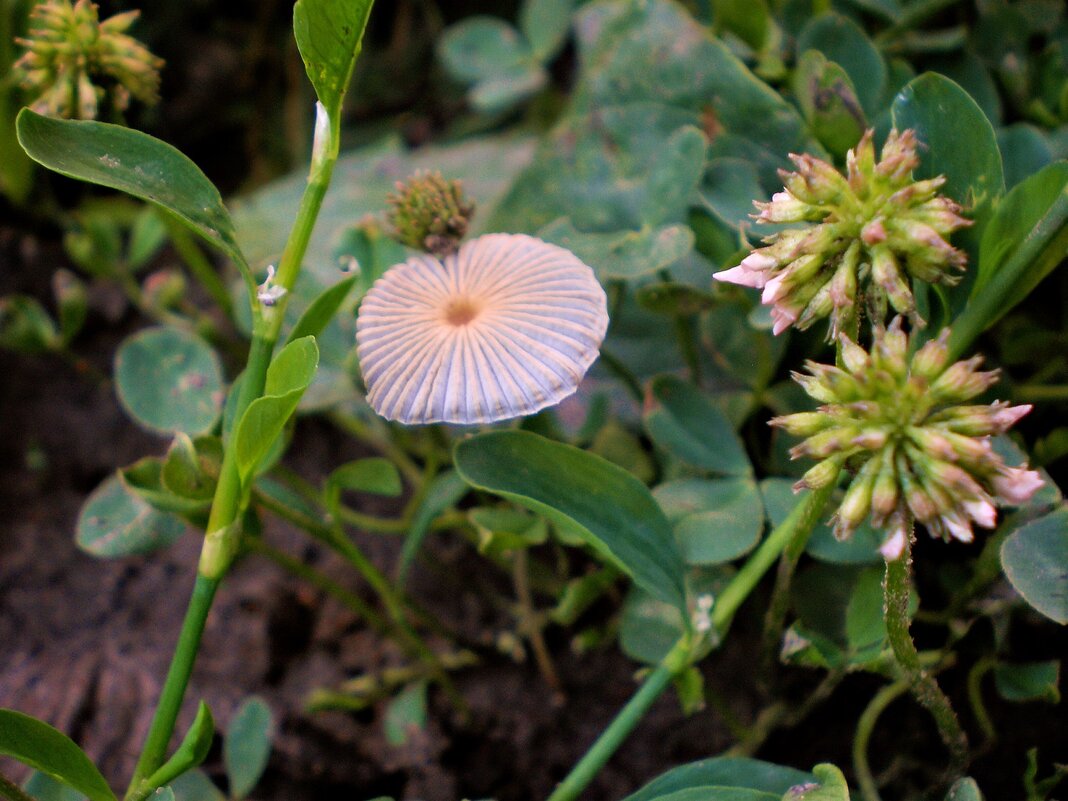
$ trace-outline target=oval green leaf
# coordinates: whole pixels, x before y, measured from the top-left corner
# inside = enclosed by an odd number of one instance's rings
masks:
[[[450,76],[461,83],[473,83],[496,77],[533,61],[533,57],[528,44],[514,27],[498,17],[477,15],[467,18],[449,27],[438,41],[438,56]]]
[[[1038,662],[1018,663],[999,663],[994,670],[995,685],[999,694],[1006,700],[1018,702],[1039,700],[1055,704],[1060,702],[1059,680],[1060,668],[1059,659]]]
[[[238,470],[244,484],[253,475],[274,445],[315,374],[319,355],[314,337],[309,336],[291,342],[276,355],[268,368],[263,396],[252,402],[235,428],[234,445]]]
[[[462,478],[475,487],[504,497],[554,520],[578,527],[589,546],[630,575],[643,590],[685,612],[683,562],[669,524],[647,488],[626,471],[590,453],[523,431],[503,431],[483,434],[459,443],[455,450],[455,464]]]
[[[126,489],[117,476],[111,476],[88,497],[81,510],[76,527],[76,541],[78,546],[94,556],[111,558],[150,553],[171,544],[185,531],[185,524],[175,516],[157,511],[144,500]]]
[[[1062,507],[1052,513],[1030,523],[1008,537],[1001,548],[1001,559],[1004,572],[1013,586],[1030,605],[1047,617],[1063,625],[1068,625],[1068,514],[1068,507]]]
[[[23,108],[16,121],[19,142],[31,158],[48,168],[66,176],[115,189],[156,204],[170,211],[188,227],[222,250],[241,266],[246,264],[237,243],[232,221],[217,189],[194,163],[174,147],[144,133],[123,126],[93,121],[79,121],[52,119]]]
[[[224,398],[222,370],[218,356],[208,344],[195,335],[173,327],[158,327],[144,330],[126,339],[115,356],[115,380],[118,397],[123,407],[135,421],[151,430],[162,432],[204,433],[214,426],[220,415]]]
[[[943,190],[946,195],[973,209],[989,203],[1004,192],[1003,168],[995,134],[987,117],[975,102],[960,86],[944,76],[933,73],[925,73],[909,82],[898,94],[892,106],[892,121],[898,130],[913,129],[923,144],[920,153],[921,164],[916,173],[919,179],[945,175],[947,180]]]
[[[888,79],[887,66],[882,56],[861,27],[851,19],[835,13],[828,13],[813,18],[798,35],[797,52],[802,54],[814,49],[819,52],[845,72],[863,107],[862,120],[864,113],[873,117],[881,110]]]
[[[693,788],[736,787],[770,793],[780,797],[795,786],[814,782],[813,774],[762,761],[748,758],[714,757],[674,768],[658,777],[628,797],[623,801],[655,801],[678,791]]]
[[[363,492],[392,497],[400,496],[403,489],[400,475],[395,465],[387,459],[380,457],[372,457],[346,463],[333,471],[328,478],[328,483],[342,490]]]
[[[10,709],[0,709],[0,754],[11,757],[78,791],[92,801],[116,801],[116,797],[99,771],[86,754],[66,735],[42,721]]]
[[[259,780],[267,764],[270,754],[274,728],[273,716],[269,707],[263,699],[253,696],[246,700],[235,713],[227,730],[223,750],[223,757],[230,786],[230,794],[232,799],[241,799],[248,795]]]

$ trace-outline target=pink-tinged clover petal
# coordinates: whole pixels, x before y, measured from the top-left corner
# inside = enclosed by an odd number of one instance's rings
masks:
[[[1001,475],[995,476],[992,483],[999,499],[1010,505],[1019,505],[1029,500],[1044,482],[1038,472],[1020,467],[1006,467]]]
[[[488,234],[463,244],[458,251],[442,260],[423,254],[390,268],[364,296],[357,321],[357,351],[371,407],[385,418],[408,424],[450,423],[465,424],[486,423],[531,414],[572,394],[597,355],[608,326],[606,295],[590,268],[565,249],[525,235]]]
[[[741,265],[729,269],[712,274],[713,279],[724,282],[731,283],[761,289],[765,283],[765,279],[764,274],[747,269]]]

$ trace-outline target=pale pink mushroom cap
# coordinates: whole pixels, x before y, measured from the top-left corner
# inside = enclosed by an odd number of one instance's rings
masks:
[[[357,351],[370,405],[382,416],[405,424],[452,423],[486,423],[531,414],[572,394],[597,355],[608,326],[606,295],[591,269],[567,250],[526,235],[488,234],[463,244],[457,252],[441,261],[430,255],[415,256],[389,269],[363,297],[357,322]]]

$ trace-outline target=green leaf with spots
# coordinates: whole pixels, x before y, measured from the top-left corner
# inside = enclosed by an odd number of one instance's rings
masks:
[[[149,429],[160,432],[204,433],[215,425],[221,413],[224,396],[222,370],[218,356],[208,344],[195,335],[174,327],[159,327],[144,330],[126,339],[115,356],[115,380],[118,397],[124,408],[134,420]]]
[[[557,244],[571,251],[594,270],[601,281],[618,280],[632,280],[651,275],[668,268],[687,256],[692,251],[694,240],[693,232],[685,225],[667,225],[657,228],[648,227],[634,231],[618,231],[607,233],[586,233],[578,231],[567,218],[562,218],[539,230],[537,236],[545,241]]]
[[[838,158],[843,158],[847,151],[857,143],[867,126],[867,121],[852,80],[845,70],[835,62],[829,61],[819,50],[807,50],[801,57],[795,72],[793,89],[803,113],[815,135],[831,154]]]
[[[841,771],[832,764],[819,764],[814,767],[812,772],[816,778],[815,782],[794,786],[782,795],[782,801],[850,801],[848,785]]]
[[[247,484],[260,466],[296,409],[301,397],[311,382],[318,364],[319,354],[315,338],[309,336],[291,342],[276,355],[268,368],[263,396],[252,402],[235,428],[234,443],[237,467],[243,483]]]
[[[127,490],[117,476],[112,476],[93,491],[82,506],[76,526],[76,541],[78,546],[94,556],[110,558],[150,553],[172,544],[185,530],[185,524],[173,515],[157,511],[146,501]]]
[[[805,55],[812,50],[821,52],[828,61],[838,65],[847,76],[850,87],[856,94],[863,109],[861,120],[865,113],[873,117],[881,110],[888,79],[888,70],[882,56],[861,27],[851,19],[835,13],[826,13],[811,19],[798,36],[797,52]]]
[[[116,801],[116,797],[99,771],[86,754],[66,735],[42,721],[10,709],[0,709],[0,755],[9,756],[45,774],[82,794],[92,801]]]
[[[461,476],[473,487],[505,497],[550,519],[576,529],[593,549],[631,576],[639,586],[655,597],[684,610],[683,563],[668,522],[645,486],[628,472],[596,456],[528,432],[504,431],[482,434],[457,444],[454,461]]]
[[[232,718],[224,739],[223,758],[230,786],[231,799],[239,800],[247,796],[257,784],[267,764],[270,754],[275,725],[270,708],[262,698],[252,696],[242,703]]]
[[[714,138],[724,132],[741,135],[776,154],[821,150],[808,136],[799,113],[781,95],[754,75],[720,40],[716,39],[678,3],[671,0],[652,0],[640,3],[587,3],[576,15],[575,27],[582,69],[573,100],[574,113],[585,113],[622,104],[653,103],[687,110],[695,116],[693,121]]]
[[[232,221],[217,189],[194,163],[172,146],[141,132],[122,126],[99,122],[52,119],[23,108],[16,119],[19,141],[30,157],[49,169],[72,178],[119,190],[167,209],[192,230],[223,251],[242,267],[246,263],[238,245]]]
[[[372,5],[374,0],[298,0],[294,6],[293,17],[294,35],[309,78],[321,103],[327,109],[332,125],[339,126],[341,104],[350,81]]]

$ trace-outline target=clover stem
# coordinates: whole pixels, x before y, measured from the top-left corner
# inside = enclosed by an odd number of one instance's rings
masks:
[[[958,775],[968,763],[968,740],[948,698],[933,677],[924,668],[910,633],[909,604],[911,581],[911,547],[913,539],[910,520],[909,531],[902,554],[896,559],[887,561],[884,584],[884,609],[889,642],[897,662],[909,684],[910,690],[918,702],[925,707],[935,720],[941,738],[951,755],[950,771]]]
[[[701,644],[701,637],[696,642],[688,632],[675,645],[647,677],[640,688],[550,796],[548,801],[571,801],[578,797],[635,727],[652,704],[666,688],[673,678],[691,665]],[[808,493],[782,523],[778,525],[752,555],[715,600],[710,616],[712,642],[716,643],[725,635],[738,609],[787,545],[796,540],[805,541],[818,521],[835,487],[833,481],[826,486]]]
[[[885,709],[896,699],[909,691],[910,685],[908,679],[903,679],[879,689],[860,716],[854,738],[852,752],[854,768],[864,801],[882,801],[868,759],[868,746],[877,721]]]

